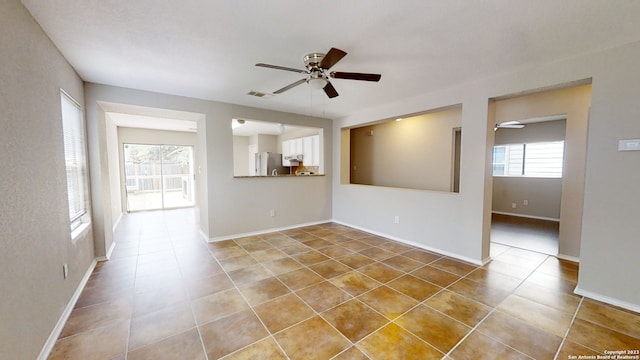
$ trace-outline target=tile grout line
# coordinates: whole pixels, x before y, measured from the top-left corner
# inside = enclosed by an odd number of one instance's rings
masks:
[[[248,306],[251,311],[255,317],[259,320],[263,327],[267,332],[269,336],[276,345],[280,350],[285,357],[290,360],[290,358],[279,342],[275,338],[264,322],[256,312],[254,308],[241,291],[235,281],[231,277],[226,269],[222,265],[219,260],[207,245],[207,249],[212,257],[216,261],[223,271],[227,277],[229,281],[233,284],[234,288],[240,295]],[[263,338],[246,345],[227,354],[222,357],[223,358],[249,347],[263,340],[268,337]],[[242,246],[235,241],[235,239],[231,239],[234,243],[241,248],[251,256]],[[208,354],[205,346],[205,353],[208,359]],[[224,317],[226,317],[237,313],[239,312],[235,312]],[[266,270],[271,272],[270,270],[265,268]],[[204,341],[203,346],[204,348]]]
[[[566,341],[575,321],[577,317],[579,311],[581,307],[585,297],[581,297],[578,306],[577,306],[570,323],[560,344],[554,357],[554,360],[557,359]]]
[[[534,273],[540,268],[540,266],[549,259],[550,255],[546,255],[545,259],[537,266],[523,279],[519,283],[514,289],[509,292],[510,293],[484,317],[473,327],[471,331],[464,336],[458,343],[455,344],[445,356],[450,356],[474,331],[478,331],[478,327],[488,318],[495,312],[497,311],[499,306],[510,296],[514,294],[517,289]],[[505,346],[514,350],[526,356],[531,358],[532,357],[515,348],[509,345],[504,343],[500,340],[493,337],[487,334],[480,332],[484,335]],[[471,272],[464,277],[465,279]],[[502,253],[504,253],[509,250],[507,250]],[[450,287],[453,283],[449,285]],[[474,281],[469,279],[467,280]]]
[[[375,261],[359,268],[353,268],[345,264],[341,263],[337,258],[330,257],[326,260],[309,265],[298,262],[302,265],[302,268],[305,268],[310,271],[317,275],[325,281],[331,282],[330,280],[319,274],[309,267],[323,262],[331,261],[329,260],[337,261],[342,264],[350,268],[350,270],[344,273],[355,272],[372,280],[381,285],[374,288],[375,289],[368,290],[361,294],[355,296],[339,288],[338,289],[351,297],[350,299],[342,302],[334,306],[324,310],[323,312],[329,311],[349,301],[356,300],[361,303],[368,308],[377,313],[387,320],[388,320],[383,327],[393,323],[394,320],[390,320],[384,315],[379,312],[357,298],[358,297],[376,289],[382,286],[386,286],[386,283],[382,283],[359,271],[359,269],[377,263],[381,263],[381,260],[371,259]],[[295,292],[314,286],[318,283],[307,286],[301,288],[296,291],[292,289],[286,284],[283,283],[284,286],[288,288],[293,295],[294,295],[307,306],[313,310],[315,314],[314,316],[318,316],[339,334],[347,340],[352,345],[345,349],[343,351],[335,355],[337,356],[343,352],[347,351],[350,347],[356,346],[356,342],[355,344],[330,323],[317,311],[312,307],[303,299]],[[314,251],[321,253],[319,249],[313,248],[296,239],[289,236],[292,240],[296,241],[301,244],[310,248],[310,251],[301,252],[294,255],[302,254]],[[286,328],[280,330],[278,333],[282,332],[305,321],[306,321],[310,318],[308,318],[291,325]],[[250,252],[243,248],[240,244],[236,243],[239,246],[250,256],[255,260],[258,260],[252,256],[252,252]],[[387,283],[399,278],[405,275],[407,275],[410,273],[404,272],[402,274],[388,281]],[[408,250],[402,253],[391,252],[395,255],[390,256],[389,258],[401,255],[412,250]],[[366,244],[370,246],[360,251],[363,251],[374,247],[379,248],[379,246]],[[332,244],[325,247],[334,246],[342,246],[337,243],[332,242],[328,240],[325,240],[331,242]],[[275,298],[265,301],[265,303],[285,296],[290,294],[286,294]],[[395,289],[391,288],[394,291],[406,297],[406,295],[401,293]],[[359,254],[363,256],[359,251],[353,251],[352,254]],[[366,336],[362,339],[358,340],[358,342],[369,336],[375,332],[372,332]],[[296,261],[292,255],[287,254],[287,257],[289,257]],[[416,306],[420,305],[420,301],[418,304],[406,311],[408,312]],[[331,278],[335,278],[341,275],[337,275]],[[352,239],[351,241],[357,241],[357,239]],[[324,239],[321,237],[315,236],[317,237],[324,240]],[[350,255],[351,254],[347,254],[342,257]],[[424,342],[425,341],[416,336],[418,338]],[[273,275],[273,271],[266,269],[269,270]],[[282,282],[278,277],[278,279],[282,284]],[[402,316],[404,313],[398,316],[398,317]],[[273,276],[277,278],[277,275]],[[352,249],[344,248],[350,250]],[[397,269],[399,271],[403,270]],[[388,243],[389,241],[384,242]]]
[[[127,334],[127,339],[125,347],[124,360],[128,359],[129,348],[130,344],[131,331],[133,323],[133,316],[135,292],[135,286],[137,281],[138,263],[139,263],[140,249],[142,241],[142,223],[139,228],[139,232],[137,236],[138,248],[136,253],[135,270],[133,275],[134,279],[131,290],[131,307],[129,319],[129,324]]]
[[[192,317],[194,321],[195,328],[199,338],[201,347],[205,356],[205,359],[208,360],[209,358],[203,338],[200,329],[193,305],[193,299],[189,293],[188,289],[185,289],[187,294],[187,298],[189,303],[189,307],[191,311]],[[170,234],[170,237],[172,245],[172,249],[174,257],[178,265],[179,270],[180,274],[182,280],[181,285],[185,284],[187,279],[185,277],[184,272],[181,266],[176,253],[173,238]],[[214,255],[208,249],[207,250],[210,255]],[[206,245],[203,244],[204,247],[207,248]],[[214,260],[217,262],[214,256]],[[218,263],[219,267],[221,265]]]

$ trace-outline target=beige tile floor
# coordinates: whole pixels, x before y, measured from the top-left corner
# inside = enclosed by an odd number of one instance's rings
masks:
[[[492,245],[493,262],[480,267],[334,223],[313,226],[207,244],[199,236],[193,209],[127,214],[115,234],[117,244],[111,260],[96,266],[49,359],[457,359],[568,359],[570,355],[600,354],[605,350],[640,349],[640,315],[574,295],[578,266],[547,255],[496,244]]]

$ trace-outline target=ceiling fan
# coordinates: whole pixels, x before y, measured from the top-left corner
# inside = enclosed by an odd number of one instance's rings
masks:
[[[354,80],[371,81],[376,82],[380,80],[381,76],[380,74],[329,71],[329,69],[344,57],[347,53],[339,49],[331,48],[328,53],[312,53],[305,55],[303,59],[306,69],[299,69],[275,65],[260,63],[256,64],[256,66],[294,72],[307,75],[306,77],[275,91],[274,94],[279,94],[284,92],[305,82],[317,89],[323,89],[326,94],[329,98],[337,97],[338,93],[329,80],[329,78]]]
[[[526,126],[518,121],[507,121],[505,122],[497,123],[494,127],[494,132],[502,128],[518,129],[526,127]]]

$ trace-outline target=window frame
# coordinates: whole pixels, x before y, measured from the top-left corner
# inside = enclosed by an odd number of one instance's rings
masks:
[[[79,102],[78,102],[64,90],[60,88],[61,119],[63,131],[63,152],[65,164],[65,169],[67,189],[67,196],[69,215],[71,238],[75,240],[86,231],[90,222],[89,211],[89,203],[88,172],[86,138],[86,133],[84,124],[83,109]],[[68,110],[70,105],[75,111],[70,115]],[[74,207],[79,209],[73,212]]]
[[[560,179],[564,177],[565,144],[565,140],[556,140],[554,141],[541,141],[522,143],[494,145],[492,153],[492,176],[497,177],[512,177],[533,178]],[[548,144],[551,148],[560,146],[561,148],[559,171],[550,171],[548,175],[540,175],[544,173],[529,170],[531,164],[540,159],[539,157],[531,158],[531,148],[538,148],[542,144]],[[499,163],[495,163],[496,157],[496,148],[504,148],[504,161]],[[521,147],[521,154],[518,158],[510,159],[512,153],[517,153],[520,151],[511,151],[511,148]],[[513,171],[509,165],[512,163],[522,167],[517,173]],[[496,175],[496,165],[503,165],[503,173]],[[555,168],[558,169],[557,155],[557,151],[555,154]],[[549,160],[551,168],[553,168],[553,160]],[[527,165],[529,163],[529,169]]]

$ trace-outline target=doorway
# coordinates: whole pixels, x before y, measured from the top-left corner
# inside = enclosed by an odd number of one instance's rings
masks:
[[[128,212],[189,207],[194,206],[194,186],[193,147],[189,146],[150,144],[131,144],[125,143],[123,147],[124,161],[124,169],[126,188],[126,207]]]
[[[491,235],[491,243],[518,241],[520,247],[552,255],[566,260],[579,261],[581,232],[588,118],[591,95],[591,86],[587,78],[585,84],[514,96],[507,96],[489,101],[489,121],[494,130],[492,140],[494,147],[493,165],[491,209],[493,224]]]

